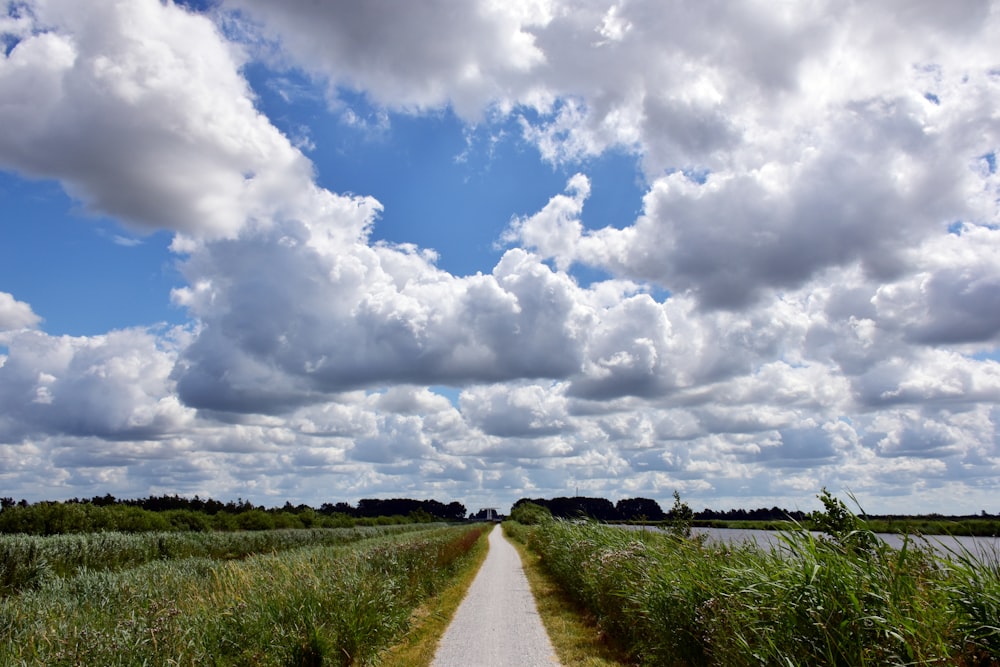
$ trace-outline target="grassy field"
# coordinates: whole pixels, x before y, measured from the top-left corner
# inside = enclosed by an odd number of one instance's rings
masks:
[[[628,531],[609,526],[552,521],[517,530],[564,592],[594,615],[601,630],[626,650],[631,660],[643,665],[761,665],[960,665],[1000,665],[1000,558],[983,561],[959,552],[946,559],[910,545],[894,551],[844,512],[832,517],[827,536],[819,539],[803,529],[785,534],[782,545],[766,551],[753,545],[724,545],[661,532]]]
[[[122,569],[158,560],[200,557],[218,560],[241,558],[254,554],[278,552],[308,546],[336,546],[380,536],[428,529],[426,525],[407,524],[381,527],[294,529],[221,533],[184,532],[134,533],[107,532],[45,536],[17,535],[0,535],[0,597],[38,587],[53,577],[67,577],[81,570],[93,571]]]
[[[373,665],[381,649],[398,642],[406,632],[412,611],[449,582],[481,534],[481,527],[426,527],[422,530],[362,535],[348,544],[303,546],[240,555],[168,557],[136,565],[125,561],[117,567],[95,570],[83,565],[62,576],[39,560],[47,573],[19,591],[0,598],[0,665]]]

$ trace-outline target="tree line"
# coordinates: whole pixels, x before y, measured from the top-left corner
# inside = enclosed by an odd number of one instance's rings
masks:
[[[642,497],[622,499],[614,503],[604,498],[582,497],[522,498],[514,503],[512,510],[529,503],[546,508],[554,518],[572,519],[584,517],[600,521],[667,521],[673,519],[679,507],[686,507],[675,494],[675,506],[665,512],[656,500]],[[713,522],[778,522],[792,520],[801,523],[808,522],[814,513],[785,509],[775,506],[770,508],[715,510],[709,508],[692,512],[690,518],[697,525],[707,525]],[[968,520],[977,519],[994,520],[1000,518],[983,510],[979,515],[947,515],[937,514],[921,515],[919,518],[947,520]],[[866,520],[877,521],[897,521],[917,518],[905,515],[879,515],[860,512],[859,516]]]
[[[107,494],[91,498],[31,503],[0,497],[0,533],[22,533],[40,535],[109,531],[134,532],[167,531],[253,530],[330,527],[440,521],[452,522],[487,517],[479,515],[469,516],[463,503],[404,498],[382,499],[362,499],[355,506],[345,502],[323,503],[318,509],[302,504],[267,508],[242,499],[224,502],[218,500],[165,495],[134,499],[122,499]],[[614,503],[604,498],[576,497],[520,498],[512,508],[530,503],[545,508],[553,517],[571,519],[583,517],[609,522],[620,521],[647,522],[676,521],[678,508],[684,511],[683,521],[699,525],[710,525],[714,522],[779,522],[791,519],[800,523],[808,522],[810,514],[778,507],[719,511],[707,508],[694,513],[675,496],[675,506],[665,511],[655,499],[638,497],[622,499]],[[941,520],[974,520],[988,525],[974,533],[994,534],[998,517],[984,511],[980,514],[955,516],[931,514],[919,518]],[[867,521],[899,521],[915,517],[860,514]],[[951,524],[947,532],[957,532],[957,528]],[[922,525],[918,530],[930,532]]]
[[[514,503],[512,511],[525,504],[530,503],[546,508],[556,518],[571,519],[585,517],[601,521],[662,521],[668,518],[668,514],[664,512],[657,501],[649,498],[634,498],[622,499],[614,503],[604,498],[576,496],[572,497],[558,497],[550,499],[538,498],[522,498]]]
[[[20,533],[38,535],[111,531],[129,532],[267,530],[272,529],[338,527],[443,521],[460,521],[466,519],[467,509],[459,502],[445,504],[435,500],[395,499],[363,499],[355,506],[343,502],[322,504],[318,510],[304,504],[268,508],[240,499],[223,503],[214,499],[186,498],[175,495],[152,496],[138,499],[118,499],[109,494],[88,499],[75,498],[65,501],[44,501],[32,504],[24,500],[17,502],[8,497],[0,498],[0,533]]]

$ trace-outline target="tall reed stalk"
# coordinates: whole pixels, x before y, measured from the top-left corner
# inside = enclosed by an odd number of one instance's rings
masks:
[[[157,561],[117,571],[81,571],[72,577],[52,577],[36,588],[0,600],[0,665],[268,665],[372,665],[379,650],[396,640],[405,629],[412,609],[443,585],[477,537],[479,528],[451,527],[377,538],[341,547],[318,546],[250,556],[241,560],[190,558]]]
[[[820,538],[801,528],[785,532],[779,546],[763,549],[754,544],[728,545],[648,531],[638,532],[594,524],[551,522],[527,528],[529,546],[540,554],[547,569],[569,594],[596,616],[602,629],[624,646],[641,665],[716,665],[720,666],[825,665],[856,667],[883,665],[1000,665],[1000,569],[997,557],[983,559],[965,553],[946,559],[910,540],[901,549],[892,549],[843,515],[840,529]]]
[[[0,597],[40,586],[53,576],[68,577],[79,570],[114,570],[138,565],[156,560],[196,557],[219,559],[243,558],[252,554],[273,552],[308,546],[331,546],[347,544],[381,535],[423,530],[427,525],[410,525],[375,527],[296,529],[223,533],[179,532],[144,533],[135,534],[111,532],[46,536],[0,535]]]

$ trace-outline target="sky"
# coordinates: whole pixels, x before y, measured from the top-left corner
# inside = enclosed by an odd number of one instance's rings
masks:
[[[278,505],[406,496],[504,509],[520,497],[649,497],[669,508],[674,489],[693,507],[815,509],[823,487],[873,513],[1000,513],[1000,46],[1000,4],[977,0],[807,1],[520,0],[334,1],[5,0],[0,34],[0,495],[32,501],[173,494]]]

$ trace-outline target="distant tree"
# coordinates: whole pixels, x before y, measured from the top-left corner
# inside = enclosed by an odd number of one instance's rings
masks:
[[[90,500],[90,503],[96,506],[113,506],[118,502],[112,494],[108,493],[103,496],[99,497],[96,496]]]
[[[401,515],[405,515],[418,508],[417,502],[407,499],[370,499],[366,498],[359,501],[357,506],[356,515],[360,517],[366,517],[375,518],[384,516]]]
[[[622,520],[637,520],[660,521],[666,516],[659,504],[654,500],[646,498],[632,498],[628,499],[621,499],[616,504],[616,509]]]
[[[590,517],[599,521],[611,521],[618,520],[620,516],[613,503],[604,498],[585,498],[579,497],[574,499],[578,501],[585,515]]]
[[[682,501],[678,491],[674,490],[673,495],[674,499],[674,503],[668,514],[668,531],[675,536],[682,538],[690,538],[694,513],[688,505]]]
[[[354,507],[348,503],[344,502],[338,502],[334,504],[326,502],[322,504],[319,510],[321,514],[329,515],[338,514],[349,516],[356,516],[356,511]]]
[[[516,502],[514,506],[524,502],[531,502],[549,509],[553,516],[559,518],[574,518],[587,517],[601,521],[615,520],[619,518],[619,514],[614,505],[608,500],[604,498],[577,497],[557,497],[550,500],[542,499],[531,499],[523,498]]]
[[[465,519],[468,513],[467,509],[461,502],[453,501],[448,504],[445,508],[445,514],[442,518],[452,521],[461,521]]]
[[[248,500],[244,500],[240,496],[234,504],[232,501],[226,504],[226,511],[236,514],[240,514],[249,512],[253,510],[259,510],[260,512],[264,512],[264,508],[255,506]]]
[[[434,499],[426,500],[403,498],[391,499],[361,499],[353,513],[356,517],[366,517],[370,518],[407,516],[416,511],[424,512],[437,520],[456,521],[463,520],[467,513],[465,506],[460,503],[454,502],[446,505]],[[323,505],[323,512],[327,509],[329,505]],[[339,504],[332,509],[338,511]]]
[[[206,511],[205,503],[200,499],[199,495],[196,494],[189,502],[189,509],[197,512],[201,512]]]

